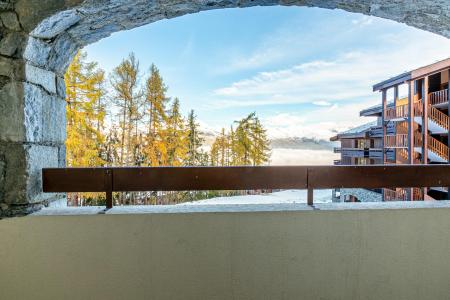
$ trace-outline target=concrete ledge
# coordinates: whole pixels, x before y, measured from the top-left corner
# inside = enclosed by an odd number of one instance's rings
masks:
[[[274,212],[317,211],[368,210],[382,210],[405,209],[430,208],[450,208],[450,201],[440,201],[394,202],[358,203],[324,203],[316,204],[312,207],[305,204],[260,204],[208,205],[191,205],[187,204],[158,206],[117,206],[109,210],[105,211],[105,207],[78,207],[56,208],[45,208],[31,215],[34,216],[69,215],[91,215],[104,213],[108,215],[125,214],[177,214],[200,213],[229,213],[252,212]]]
[[[400,300],[449,299],[450,289],[448,278],[450,267],[450,211],[447,202],[411,203],[401,206],[415,209],[403,209],[396,202],[372,206],[379,209],[340,209],[368,207],[360,204],[335,204],[319,205],[333,210],[303,210],[307,205],[286,205],[297,211],[281,211],[285,206],[257,205],[258,211],[242,213],[242,207],[234,206],[235,213],[224,212],[224,206],[209,206],[214,213],[161,213],[163,208],[148,209],[148,213],[133,213],[118,206],[107,214],[10,218],[0,221],[0,235],[2,239],[0,250],[1,290],[1,299],[181,299],[185,300],[210,299],[220,300],[237,299],[365,299],[369,300],[390,299]],[[198,212],[199,206],[168,207],[165,212],[178,212],[183,208],[187,212]],[[66,211],[91,213],[103,209],[99,207],[61,210]],[[135,207],[130,211],[142,212],[143,208]]]

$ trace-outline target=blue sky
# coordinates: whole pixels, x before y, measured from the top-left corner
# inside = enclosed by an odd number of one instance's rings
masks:
[[[195,110],[203,126],[217,130],[256,110],[272,137],[303,136],[327,139],[336,130],[342,130],[369,120],[357,117],[360,109],[380,102],[379,94],[371,92],[373,84],[407,70],[448,57],[450,52],[450,41],[445,38],[390,21],[336,10],[290,7],[256,7],[254,8],[215,10],[161,21],[128,31],[120,32],[87,47],[88,59],[96,61],[108,72],[133,50],[139,60],[143,73],[147,73],[152,62],[156,64],[169,87],[168,96],[180,98],[182,111],[186,114],[191,108]]]

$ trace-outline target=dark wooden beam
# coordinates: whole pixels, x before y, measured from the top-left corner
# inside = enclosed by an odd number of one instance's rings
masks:
[[[350,188],[420,187],[450,186],[450,164],[441,165],[381,165],[359,166],[282,166],[260,167],[171,167],[147,168],[79,168],[43,169],[43,192],[107,192],[107,208],[112,207],[112,191],[169,191],[192,190],[244,190],[267,189],[308,189],[308,204],[313,204],[313,189]]]
[[[447,186],[450,182],[450,178],[446,177],[450,175],[450,165],[371,165],[369,166],[320,166],[308,167],[308,187],[315,189],[342,188],[360,188],[413,187]]]
[[[43,192],[104,192],[107,190],[106,173],[104,168],[46,168],[42,170]]]

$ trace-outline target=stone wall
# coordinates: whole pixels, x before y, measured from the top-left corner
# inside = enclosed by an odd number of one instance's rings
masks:
[[[197,0],[188,1],[178,0],[157,1],[139,0],[99,0],[93,1],[71,0],[0,0],[0,212],[0,216],[27,213],[59,197],[41,193],[41,167],[64,166],[65,115],[64,88],[63,75],[68,65],[78,49],[95,42],[115,32],[130,29],[160,20],[211,9],[242,7],[261,5],[287,5],[312,6],[332,9],[337,8],[352,12],[382,17],[400,22],[449,37],[450,7],[446,1],[423,0],[405,3],[386,0],[361,1],[357,0]]]
[[[52,13],[52,9],[66,9],[66,5],[55,5],[62,1],[0,1],[0,158],[0,217],[26,214],[36,210],[56,199],[60,199],[64,195],[46,194],[42,193],[41,172],[42,167],[60,167],[65,165],[65,102],[64,87],[57,83],[60,78],[47,66],[39,66],[24,57],[29,39],[29,29],[34,27],[44,18]]]

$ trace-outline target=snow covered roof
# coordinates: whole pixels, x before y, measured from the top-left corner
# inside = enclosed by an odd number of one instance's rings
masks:
[[[366,132],[367,132],[373,127],[377,126],[377,121],[374,121],[367,123],[350,129],[346,131],[342,132],[337,135],[338,138],[345,137],[365,137]]]

